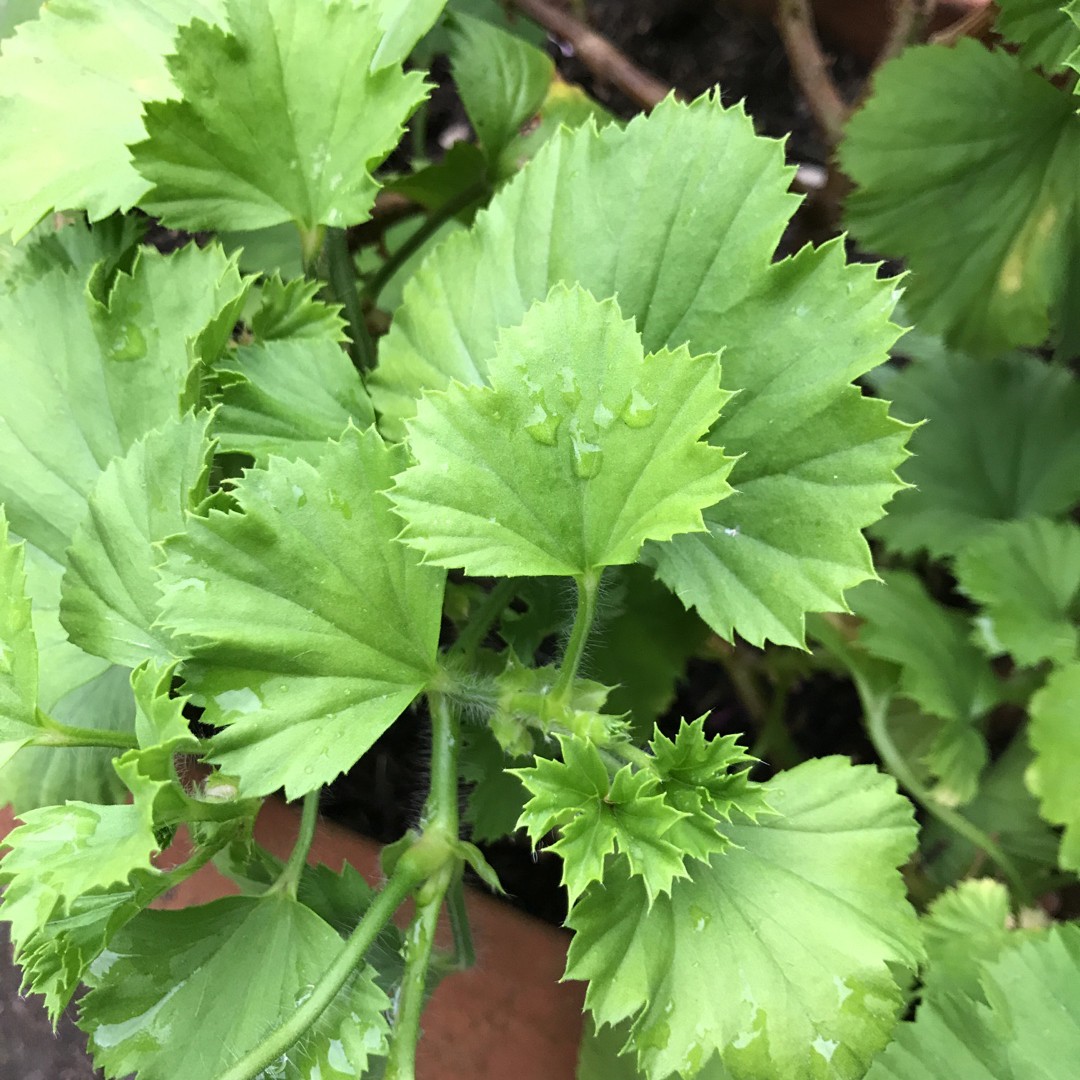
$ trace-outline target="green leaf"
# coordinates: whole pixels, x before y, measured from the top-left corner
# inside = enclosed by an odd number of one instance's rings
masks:
[[[534,846],[550,831],[559,826],[562,837],[550,848],[563,858],[563,881],[572,904],[591,883],[604,881],[606,857],[617,851],[625,857],[632,875],[641,878],[650,903],[660,895],[670,893],[674,879],[688,876],[680,850],[667,835],[686,815],[670,806],[659,793],[655,778],[646,770],[635,772],[627,764],[611,779],[595,745],[587,739],[560,737],[563,762],[539,757],[533,766],[513,771],[532,796],[523,809],[517,826],[525,828]]]
[[[980,361],[954,354],[937,362],[914,363],[901,373],[882,372],[876,383],[881,392],[893,400],[895,413],[905,420],[929,420],[912,436],[913,457],[901,468],[901,477],[913,486],[899,494],[875,531],[897,551],[912,552],[925,548],[938,557],[957,553],[991,523],[1041,515],[1052,517],[1069,510],[1080,497],[1080,430],[1074,420],[1080,412],[1080,386],[1067,369],[1048,365],[1033,357],[1018,354],[991,361]]]
[[[299,2],[295,0],[226,0],[230,33],[198,21],[181,30],[168,69],[185,99],[148,104],[144,119],[148,138],[131,148],[135,167],[154,186],[140,204],[173,228],[258,230],[291,220],[308,233],[320,226],[343,226],[367,220],[378,186],[370,172],[399,142],[403,122],[426,94],[422,76],[391,66],[369,71],[379,40],[370,8],[345,2]]]
[[[559,282],[578,283],[598,298],[616,297],[624,315],[634,317],[647,353],[687,346],[692,354],[723,351],[723,385],[739,392],[726,406],[712,439],[739,458],[730,480],[741,493],[705,515],[710,534],[688,534],[659,550],[645,549],[663,579],[720,634],[801,644],[806,610],[844,610],[843,591],[871,575],[870,556],[859,529],[875,521],[897,485],[891,470],[903,459],[904,432],[874,403],[843,387],[881,361],[897,335],[889,319],[895,290],[868,266],[845,266],[843,248],[835,243],[774,263],[775,248],[796,205],[779,144],[755,136],[746,114],[707,96],[689,105],[670,100],[626,125],[558,133],[476,219],[474,229],[445,241],[414,276],[390,332],[380,343],[380,364],[370,384],[386,428],[399,433],[423,389],[484,382],[500,329],[519,324],[532,304]],[[670,161],[680,160],[678,183],[672,183]]]
[[[375,432],[349,431],[326,451],[317,466],[274,459],[266,470],[250,470],[234,487],[237,513],[209,509],[207,517],[189,517],[186,534],[167,542],[161,621],[176,634],[188,657],[183,670],[189,690],[199,694],[207,723],[224,728],[211,742],[210,759],[240,777],[244,795],[268,794],[283,785],[291,799],[329,782],[359,758],[427,684],[434,672],[445,574],[419,565],[413,552],[394,541],[399,525],[383,493],[405,461],[404,448],[385,446]]]
[[[1048,659],[1062,664],[1076,658],[1079,640],[1074,620],[1080,595],[1080,528],[1070,523],[1055,523],[1039,517],[992,527],[957,553],[956,573],[961,589],[985,609],[975,621],[981,639],[991,654],[1011,653],[1019,664],[1033,665]]]
[[[495,163],[503,151],[518,134],[520,127],[539,110],[554,76],[555,65],[545,52],[484,20],[456,14],[453,21],[451,57],[453,76],[467,114],[476,132],[478,140],[490,162]]]
[[[426,394],[409,426],[409,445],[417,463],[396,479],[392,497],[406,524],[401,537],[438,566],[463,566],[470,575],[581,575],[604,566],[635,562],[644,539],[667,539],[679,532],[703,528],[700,510],[731,493],[726,481],[732,462],[718,449],[699,442],[727,399],[719,389],[715,357],[691,357],[686,349],[646,356],[632,322],[624,321],[614,301],[597,302],[585,290],[556,287],[546,301],[532,307],[519,327],[504,331],[489,367],[490,387],[452,385],[448,390]]]
[[[104,958],[91,972],[92,991],[81,1003],[79,1025],[88,1032],[95,1063],[111,1078],[137,1073],[141,1080],[178,1076],[209,1077],[217,1076],[290,1016],[342,950],[339,935],[305,906],[279,893],[263,899],[233,898],[175,912],[145,911],[115,935]],[[370,1055],[384,1049],[387,1026],[382,1013],[391,1004],[365,966],[300,1044],[290,1050],[279,1066],[280,1075],[290,1080],[319,1075],[330,1080],[343,1080],[363,1074]]]
[[[20,23],[38,17],[42,0],[4,0],[3,4],[0,4],[0,39],[10,37]]]
[[[927,966],[922,978],[922,997],[924,1002],[958,994],[978,1000],[983,999],[979,980],[985,965],[996,958],[1010,943],[1019,939],[1018,933],[1009,929],[1010,900],[1007,888],[999,882],[985,878],[962,881],[956,887],[941,894],[933,901],[923,921]]]
[[[259,342],[305,339],[312,339],[312,343],[326,341],[341,343],[345,340],[344,327],[340,306],[317,299],[321,286],[319,281],[298,277],[285,283],[277,272],[262,283],[259,295],[260,303],[251,320],[251,331]]]
[[[1000,688],[989,661],[970,640],[970,625],[966,617],[939,604],[928,596],[917,576],[901,571],[882,572],[883,584],[865,583],[849,596],[854,610],[865,622],[859,634],[859,644],[873,656],[899,665],[899,692],[916,702],[922,710],[945,721],[926,758],[940,782],[936,795],[951,805],[969,801],[977,791],[978,779],[988,760],[987,747],[978,722],[1000,699]]]
[[[1080,762],[1080,726],[1076,723],[1080,710],[1080,660],[1053,672],[1044,687],[1031,702],[1028,736],[1035,758],[1026,776],[1029,788],[1039,800],[1042,817],[1051,823],[1065,826],[1059,857],[1062,868],[1080,872],[1080,788],[1076,783]]]
[[[1008,41],[1017,44],[1019,57],[1032,67],[1040,67],[1048,73],[1060,71],[1074,52],[1080,47],[1080,30],[1064,11],[1068,5],[1061,0],[998,0],[999,14],[994,28]]]
[[[918,926],[895,868],[907,859],[916,844],[911,808],[888,778],[835,757],[808,762],[767,782],[763,789],[777,816],[728,828],[733,845],[709,864],[692,863],[692,879],[676,881],[671,894],[650,904],[642,884],[623,873],[609,872],[603,888],[594,885],[573,908],[568,922],[576,932],[569,955],[567,977],[591,980],[585,1003],[601,1026],[633,1018],[632,1048],[646,1077],[659,1080],[675,1071],[693,1077],[719,1053],[725,1075],[737,1080],[765,1077],[859,1077],[886,1042],[903,1000],[888,966],[914,968],[920,958]]]
[[[40,733],[37,717],[38,677],[38,652],[31,619],[31,606],[26,594],[23,546],[9,541],[7,520],[0,506],[0,766],[8,761],[31,739]]]
[[[21,24],[14,38],[4,42],[0,67],[0,229],[21,237],[43,216],[53,210],[85,208],[93,221],[136,204],[148,186],[133,168],[127,146],[143,135],[142,112],[145,101],[172,96],[174,89],[164,58],[172,47],[178,25],[195,17],[217,22],[225,16],[222,0],[111,0],[110,4],[89,6],[82,0],[51,0],[38,19]]]
[[[220,248],[189,245],[170,257],[143,249],[130,275],[120,274],[103,303],[78,278],[58,272],[0,297],[0,365],[8,376],[0,403],[0,458],[6,464],[0,479],[0,496],[14,530],[61,564],[67,547],[86,514],[89,495],[110,460],[124,455],[141,436],[179,414],[193,373],[227,338],[248,288]]]
[[[204,413],[173,420],[136,442],[123,458],[114,459],[97,482],[89,498],[89,513],[77,530],[67,556],[68,566],[63,582],[60,618],[72,641],[87,651],[132,668],[148,658],[165,659],[172,657],[171,639],[155,625],[159,592],[155,566],[158,542],[183,529],[185,511],[194,510],[206,494],[212,446],[207,436],[212,414]]]
[[[529,795],[521,780],[507,769],[510,762],[495,737],[485,729],[469,728],[464,732],[460,758],[460,769],[463,779],[471,784],[464,812],[465,817],[471,827],[469,833],[478,842],[490,842],[508,836],[516,830],[518,820]]]
[[[913,273],[904,298],[923,329],[942,332],[951,345],[984,355],[1013,345],[1041,345],[1056,320],[1067,267],[1077,254],[1078,227],[1075,174],[1080,163],[1080,125],[1073,101],[1005,51],[989,51],[972,39],[962,39],[952,48],[933,46],[909,49],[875,73],[875,94],[851,121],[840,149],[840,163],[858,187],[847,203],[847,220],[864,247],[907,259]]]
[[[373,70],[388,65],[401,63],[408,57],[417,43],[431,28],[446,6],[447,0],[411,0],[405,5],[396,0],[376,0],[372,5],[377,13],[383,36],[371,64]]]
[[[895,1040],[867,1074],[867,1080],[1029,1080],[1060,1080],[1062,1063],[1078,1059],[1080,1047],[1080,926],[1068,925],[1052,929],[1047,936],[1010,948],[984,970],[982,983],[990,1008],[973,998],[959,997],[922,1006],[914,1022],[900,1025]]]
[[[218,365],[216,376],[222,385],[221,406],[216,413],[213,432],[221,450],[243,452],[264,464],[271,454],[290,459],[316,460],[326,451],[328,441],[338,439],[351,421],[365,428],[375,421],[371,403],[358,374],[340,345],[332,340],[278,340],[239,349]]]

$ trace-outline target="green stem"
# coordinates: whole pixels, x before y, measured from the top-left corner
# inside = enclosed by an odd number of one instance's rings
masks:
[[[296,899],[299,884],[315,834],[318,818],[320,788],[305,795],[297,840],[281,874],[271,887],[270,892],[283,892],[291,898]]]
[[[431,767],[431,782],[424,819],[425,831],[432,826],[453,841],[457,841],[459,832],[458,809],[459,800],[457,759],[460,734],[458,717],[445,695],[430,692],[428,699],[431,716],[433,745]]]
[[[376,351],[374,342],[369,332],[358,290],[355,266],[350,256],[345,229],[329,228],[325,239],[326,267],[331,291],[337,301],[343,305],[349,339],[349,351],[354,365],[361,374],[374,368],[376,363]]]
[[[109,747],[123,750],[137,749],[139,745],[135,734],[121,731],[88,729],[65,725],[40,712],[37,718],[43,729],[41,734],[35,736],[27,745],[54,747]]]
[[[279,1059],[312,1027],[341,990],[380,932],[419,881],[406,862],[397,868],[371,903],[360,922],[344,944],[344,948],[305,1001],[288,1015],[282,1026],[270,1034],[267,1038],[219,1076],[218,1080],[252,1080]]]
[[[461,632],[448,653],[448,657],[471,659],[499,617],[513,598],[517,589],[518,583],[517,579],[509,578],[500,581],[486,596]]]
[[[1033,899],[1022,877],[1009,857],[992,838],[970,820],[937,800],[917,777],[893,741],[887,725],[887,717],[891,696],[875,694],[856,676],[856,683],[862,701],[870,739],[883,762],[896,779],[925,810],[954,832],[985,853],[997,865],[1009,882],[1016,902],[1029,907]]]
[[[776,685],[772,699],[763,716],[758,737],[751,750],[751,756],[765,761],[767,756],[770,764],[783,768],[790,768],[800,763],[803,758],[784,721],[785,710],[788,698],[788,681],[785,677]]]
[[[468,187],[433,211],[422,225],[405,240],[386,260],[364,287],[364,298],[374,304],[384,287],[405,262],[414,254],[449,220],[481,200],[489,193],[487,183],[477,183]]]
[[[308,229],[298,225],[300,240],[302,265],[305,276],[314,277],[319,255],[322,249],[325,230],[324,226],[318,225]]]
[[[582,660],[588,639],[595,619],[597,600],[601,571],[592,570],[576,578],[578,590],[578,605],[571,633],[553,692],[564,699],[568,697]]]
[[[468,969],[475,964],[476,958],[471,929],[465,904],[463,878],[458,874],[450,885],[447,897],[447,905],[453,938],[454,948],[452,965],[459,970]]]

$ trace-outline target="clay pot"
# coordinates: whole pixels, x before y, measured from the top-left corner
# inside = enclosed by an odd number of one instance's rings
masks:
[[[477,965],[468,971],[448,976],[440,983],[425,1012],[416,1073],[423,1080],[547,1080],[574,1080],[581,1029],[584,986],[577,983],[560,984],[569,938],[565,933],[524,915],[504,903],[469,889],[466,899],[476,947]],[[374,884],[380,879],[377,845],[329,822],[322,821],[309,858],[338,870],[347,860]],[[256,838],[278,857],[287,857],[297,833],[298,815],[294,808],[271,798],[265,804],[256,824]],[[206,903],[239,890],[209,865],[153,906],[176,908]],[[16,824],[8,808],[0,808],[0,841]]]

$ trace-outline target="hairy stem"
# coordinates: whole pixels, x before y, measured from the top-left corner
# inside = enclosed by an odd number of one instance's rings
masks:
[[[448,221],[466,209],[480,202],[489,193],[487,183],[478,183],[468,187],[431,213],[426,220],[382,265],[370,279],[364,289],[364,298],[371,303],[375,303],[386,284],[409,258],[414,254]]]
[[[944,805],[931,794],[914,773],[893,741],[887,725],[887,717],[891,696],[872,693],[862,680],[856,677],[856,683],[864,709],[870,739],[886,767],[917,803],[954,832],[985,853],[998,867],[1009,882],[1015,902],[1028,907],[1032,902],[1032,898],[1022,877],[1009,857],[994,840],[975,824],[956,811]]]
[[[37,719],[42,728],[41,733],[36,736],[26,745],[54,747],[107,747],[122,750],[137,749],[139,745],[135,733],[110,730],[100,730],[70,726],[59,722],[39,711]]]
[[[301,249],[301,260],[305,276],[314,277],[316,265],[323,245],[325,228],[321,225],[308,229],[298,225]]]
[[[300,881],[315,834],[318,818],[320,790],[317,789],[305,795],[297,840],[282,873],[271,887],[270,892],[280,891],[295,899]]]
[[[349,252],[346,234],[343,229],[333,228],[327,230],[325,243],[326,265],[331,292],[338,303],[343,305],[349,340],[349,352],[354,365],[361,374],[374,368],[376,361],[376,349],[365,320],[363,308],[358,291],[355,267]]]
[[[554,693],[566,698],[569,694],[581,663],[589,636],[595,619],[598,593],[601,571],[592,570],[577,578],[578,598],[578,605],[571,633],[562,661],[558,678],[554,688]]]
[[[286,1018],[285,1023],[219,1076],[217,1080],[252,1080],[274,1063],[311,1028],[336,997],[381,931],[407,896],[419,883],[411,864],[403,860],[374,899],[357,926],[345,943],[342,951],[320,980],[309,997]]]

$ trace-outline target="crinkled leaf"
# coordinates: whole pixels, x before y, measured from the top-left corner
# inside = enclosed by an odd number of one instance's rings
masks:
[[[264,899],[233,898],[174,912],[144,912],[117,933],[91,973],[92,992],[81,1002],[79,1025],[88,1032],[95,1063],[111,1078],[136,1072],[142,1080],[175,1076],[216,1077],[291,1015],[341,952],[341,939],[335,931],[305,906],[279,893]],[[363,1074],[369,1057],[385,1048],[387,996],[374,984],[371,968],[365,967],[346,987],[302,1043],[289,1051],[279,1073],[290,1080],[313,1076],[318,1062],[321,1076],[339,1080]]]
[[[262,342],[303,339],[327,340],[340,343],[344,341],[344,323],[339,305],[329,304],[317,298],[320,282],[301,277],[285,282],[276,272],[261,285],[259,295],[259,306],[251,318],[251,330],[256,339]]]
[[[802,617],[807,608],[843,609],[842,591],[871,574],[870,555],[858,529],[875,521],[897,484],[891,470],[902,460],[904,435],[876,403],[842,395],[843,386],[881,361],[897,334],[888,317],[894,302],[893,287],[867,266],[845,266],[842,247],[834,243],[775,264],[773,253],[795,207],[779,144],[756,137],[742,109],[725,109],[712,97],[687,105],[671,100],[627,125],[562,132],[478,216],[473,230],[446,241],[415,275],[388,336],[383,340],[373,390],[386,424],[399,430],[423,387],[484,383],[499,329],[520,323],[529,307],[559,281],[576,282],[599,298],[617,296],[621,311],[636,320],[646,352],[687,345],[693,354],[723,351],[723,382],[739,394],[728,403],[713,438],[730,454],[743,454],[730,476],[740,495],[706,516],[711,532],[690,534],[650,555],[662,579],[723,635],[735,629],[752,641],[802,642]],[[670,161],[680,161],[678,181],[673,186]]]
[[[840,162],[858,187],[847,203],[847,220],[864,247],[908,260],[912,273],[904,298],[923,329],[943,332],[950,344],[984,355],[1014,345],[1041,345],[1055,321],[1069,262],[1076,258],[1080,230],[1075,175],[1080,164],[1080,124],[1073,100],[1003,50],[989,51],[973,39],[963,38],[952,48],[930,46],[909,49],[876,72],[874,94],[852,120],[840,148]]]
[[[374,72],[368,70],[381,38],[369,7],[352,3],[301,0],[226,0],[229,32],[199,21],[181,30],[168,68],[184,99],[149,104],[144,119],[148,138],[131,148],[135,167],[154,186],[140,203],[170,226],[183,228],[260,229],[291,220],[306,230],[359,223],[368,217],[378,186],[370,171],[398,144],[404,121],[425,95],[422,77],[393,65]]]
[[[1064,0],[996,0],[999,12],[995,28],[1005,39],[1018,45],[1018,55],[1028,64],[1050,73],[1061,70],[1069,58],[1080,46],[1080,30],[1064,10],[1068,6]]]
[[[984,970],[982,984],[990,1006],[983,1005],[980,1000],[959,996],[922,1006],[914,1022],[900,1025],[894,1042],[867,1073],[867,1080],[1024,1080],[1061,1080],[1063,1063],[1080,1059],[1080,926],[1068,925],[1052,929],[1048,935],[1007,950]]]
[[[854,610],[864,621],[858,641],[869,654],[899,666],[899,692],[915,701],[924,711],[945,721],[928,753],[927,761],[940,782],[937,795],[950,803],[970,801],[977,788],[978,778],[988,760],[987,748],[978,722],[1000,699],[999,686],[988,658],[970,641],[970,624],[965,616],[942,606],[927,595],[917,576],[900,570],[882,573],[883,584],[866,582],[849,596]]]
[[[1017,354],[991,361],[980,361],[954,354],[911,365],[901,373],[881,372],[876,381],[881,392],[892,400],[895,413],[907,421],[928,420],[912,437],[913,456],[901,469],[901,477],[913,486],[896,497],[887,516],[875,529],[893,548],[907,553],[926,548],[936,556],[955,554],[990,523],[1040,515],[1051,517],[1068,510],[1080,497],[1080,428],[1074,420],[1080,413],[1080,385],[1068,370],[1043,363],[1035,357]]]
[[[80,279],[59,272],[0,297],[0,365],[6,373],[5,390],[0,399],[0,458],[6,463],[0,479],[0,495],[14,530],[58,562],[64,562],[66,547],[86,514],[88,495],[111,460],[126,453],[141,436],[179,414],[193,369],[220,345],[221,323],[229,334],[247,287],[217,245],[203,250],[191,244],[170,257],[143,249],[131,275],[120,274],[104,303],[93,297]]]
[[[127,145],[142,137],[142,103],[175,93],[165,62],[179,25],[195,17],[216,22],[224,17],[224,4],[219,0],[115,0],[105,5],[88,5],[82,0],[51,0],[39,19],[22,24],[14,38],[5,42],[0,60],[0,229],[22,236],[50,210],[86,208],[92,221],[132,207],[148,187],[132,166]]]
[[[23,547],[10,541],[7,520],[0,506],[0,765],[4,764],[41,731],[37,717],[38,683],[38,652],[31,617],[31,604],[27,597]]]
[[[1077,783],[1080,768],[1080,660],[1053,672],[1044,687],[1031,702],[1028,735],[1035,757],[1026,777],[1029,788],[1039,800],[1042,816],[1051,823],[1065,826],[1059,857],[1062,868],[1080,872],[1080,787]]]
[[[217,376],[222,385],[221,406],[215,415],[214,432],[222,451],[239,451],[264,464],[270,455],[315,461],[326,451],[328,441],[338,439],[351,421],[364,428],[375,421],[371,402],[356,371],[345,352],[334,340],[275,340],[266,344],[241,348],[220,363]]]
[[[1039,517],[992,527],[957,553],[956,573],[961,589],[984,608],[975,621],[981,640],[992,654],[1011,653],[1018,663],[1033,665],[1047,659],[1063,664],[1077,657],[1078,630],[1073,619],[1080,613],[1076,603],[1080,597],[1080,528],[1071,523],[1055,523]]]
[[[922,977],[922,998],[924,1002],[958,994],[978,1000],[983,999],[979,981],[984,965],[996,958],[1010,942],[1020,938],[1007,926],[1011,914],[1008,889],[1000,882],[984,878],[966,880],[935,898],[923,920],[924,939],[927,955],[926,969]]]
[[[67,554],[68,569],[64,575],[60,617],[73,643],[116,664],[134,667],[147,658],[165,659],[173,655],[168,635],[156,627],[158,591],[156,543],[183,529],[185,511],[193,510],[205,496],[212,446],[207,436],[211,416],[209,412],[173,420],[137,441],[125,456],[110,463],[90,494],[88,515],[77,530]]]
[[[480,144],[492,164],[517,135],[520,127],[537,112],[552,81],[556,65],[545,52],[484,20],[457,13],[453,21],[451,57],[454,80]]]
[[[892,781],[868,768],[830,757],[809,762],[766,783],[765,795],[777,816],[729,827],[732,846],[709,864],[691,863],[692,879],[676,881],[670,897],[660,897],[650,906],[643,885],[623,873],[610,872],[604,887],[593,886],[573,908],[569,921],[576,934],[569,955],[567,977],[590,980],[586,1003],[600,1025],[634,1018],[630,1044],[646,1077],[659,1080],[676,1072],[691,1078],[719,1053],[726,1074],[736,1080],[755,1080],[763,1076],[859,1077],[887,1040],[903,1001],[888,965],[914,968],[920,957],[918,926],[896,869],[913,851],[916,834],[910,804],[898,794]]]
[[[444,573],[418,564],[415,554],[394,540],[399,525],[383,493],[405,461],[404,448],[385,446],[373,429],[365,434],[350,429],[315,465],[273,458],[267,470],[249,470],[234,488],[237,512],[210,509],[206,517],[189,517],[186,533],[168,542],[163,581],[162,622],[175,632],[191,660],[182,669],[190,689],[201,696],[207,722],[226,729],[213,738],[210,758],[240,776],[244,795],[267,794],[284,784],[290,799],[321,786],[352,765],[425,686],[433,673],[439,631]]]
[[[407,525],[401,536],[438,566],[463,566],[470,575],[582,575],[604,566],[635,562],[642,542],[702,528],[701,510],[731,493],[726,481],[732,463],[720,450],[698,441],[716,418],[727,396],[720,391],[715,357],[692,357],[685,349],[646,356],[632,322],[623,319],[614,301],[598,302],[582,289],[555,288],[547,300],[532,307],[519,327],[504,331],[489,367],[490,386],[452,385],[449,390],[427,393],[409,427],[409,445],[417,464],[397,478],[392,499]]]

